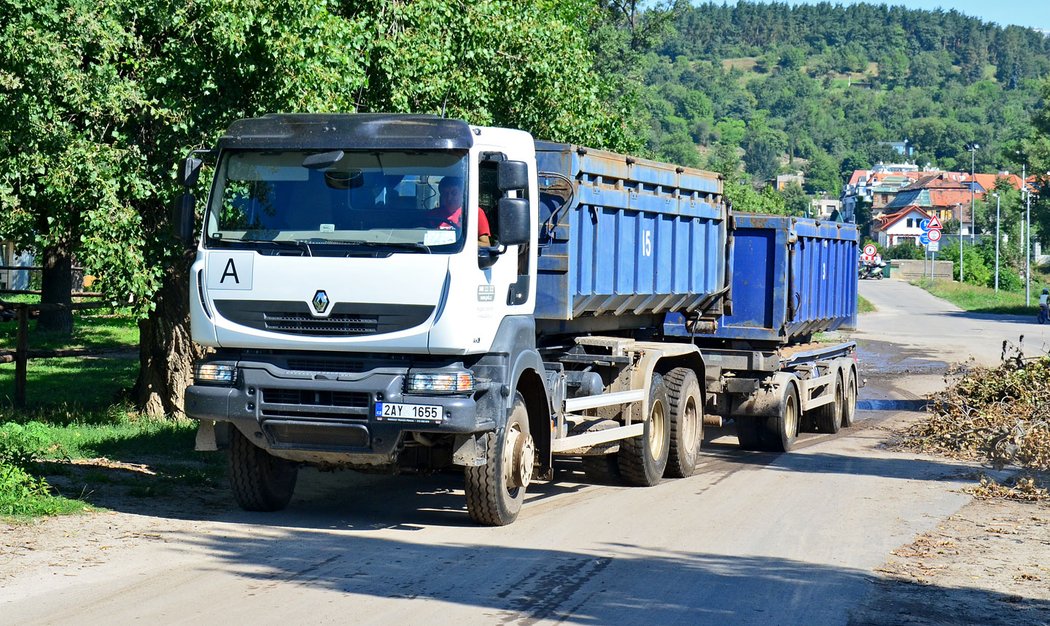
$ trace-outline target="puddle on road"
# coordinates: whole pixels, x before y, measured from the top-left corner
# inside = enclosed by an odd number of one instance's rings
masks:
[[[857,405],[857,410],[888,411],[886,410],[903,411],[926,411],[927,400],[923,399],[873,399],[871,400],[858,400]]]

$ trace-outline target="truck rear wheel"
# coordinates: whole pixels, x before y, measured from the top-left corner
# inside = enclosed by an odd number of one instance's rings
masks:
[[[683,478],[692,475],[695,470],[702,439],[703,413],[699,383],[694,372],[686,368],[675,368],[668,373],[664,380],[667,390],[670,425],[670,442],[668,462],[664,473],[666,477]]]
[[[843,407],[843,391],[842,374],[840,373],[835,377],[834,387],[832,391],[834,398],[833,402],[821,406],[813,410],[813,419],[817,432],[833,434],[839,431],[842,419]]]
[[[783,390],[777,415],[769,416],[760,421],[762,444],[763,449],[770,451],[787,452],[794,446],[799,430],[800,416],[798,392],[795,383],[789,382],[782,385]]]
[[[298,464],[273,456],[247,439],[238,429],[231,427],[229,457],[230,482],[235,498],[242,509],[249,511],[271,512],[284,509],[292,497],[297,479]]]
[[[625,482],[635,486],[652,486],[658,484],[662,477],[667,464],[670,445],[670,424],[666,389],[661,375],[655,373],[650,384],[649,411],[644,422],[644,430],[641,436],[628,438],[622,441],[618,455],[618,465]]]
[[[858,385],[856,371],[851,367],[848,371],[844,393],[841,417],[841,427],[851,427],[855,422],[855,416],[858,394]]]
[[[512,523],[520,512],[535,463],[535,447],[530,434],[527,410],[521,394],[517,392],[512,410],[503,429],[496,432],[494,446],[491,438],[486,450],[487,463],[483,466],[465,467],[465,490],[468,513],[473,521],[483,525],[500,526]]]

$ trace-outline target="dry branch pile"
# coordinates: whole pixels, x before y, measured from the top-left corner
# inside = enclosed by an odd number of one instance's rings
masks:
[[[1003,363],[994,369],[965,365],[952,367],[946,375],[946,389],[931,396],[928,406],[929,417],[905,430],[903,444],[908,448],[983,461],[998,469],[1008,465],[1020,467],[1023,473],[1008,485],[999,485],[987,478],[972,491],[978,496],[1023,499],[1050,499],[1045,483],[1050,467],[1050,355],[1024,357],[1019,347],[1004,345]]]

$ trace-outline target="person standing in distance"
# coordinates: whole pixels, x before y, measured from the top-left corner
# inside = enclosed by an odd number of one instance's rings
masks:
[[[433,211],[437,229],[458,229],[462,228],[464,189],[462,178],[455,176],[444,176],[438,184],[439,198],[439,207]],[[478,226],[478,240],[480,246],[491,246],[491,235],[489,223],[484,210],[478,208],[477,212]]]

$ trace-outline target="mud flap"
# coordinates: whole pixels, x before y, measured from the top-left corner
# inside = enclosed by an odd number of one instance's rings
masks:
[[[456,465],[471,467],[482,466],[486,464],[487,447],[493,433],[457,435],[454,441],[452,462]]]

